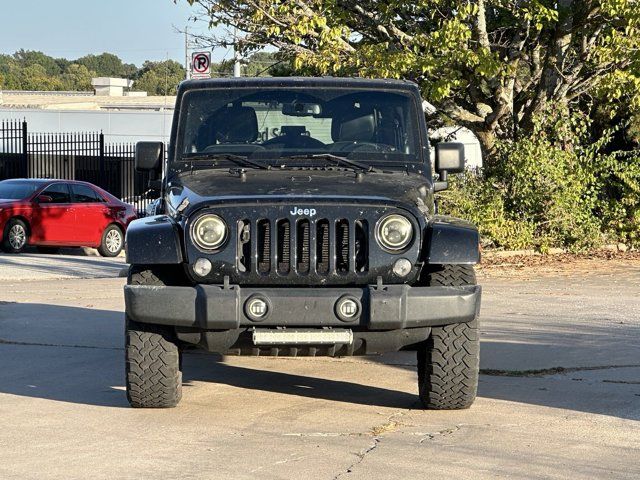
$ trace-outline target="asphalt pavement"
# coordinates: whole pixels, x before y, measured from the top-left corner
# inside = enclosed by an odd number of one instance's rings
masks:
[[[483,287],[481,376],[478,401],[466,411],[423,411],[417,403],[415,361],[411,352],[363,358],[324,358],[290,359],[227,357],[196,353],[184,356],[184,400],[172,410],[139,410],[128,408],[124,392],[122,278],[116,278],[123,265],[120,258],[112,269],[101,257],[82,257],[85,270],[76,276],[67,256],[49,259],[53,270],[43,269],[45,277],[35,277],[19,264],[34,266],[33,256],[0,256],[0,479],[99,479],[202,478],[353,479],[474,478],[640,479],[640,265],[595,265],[577,275],[535,274],[518,278],[481,276]]]

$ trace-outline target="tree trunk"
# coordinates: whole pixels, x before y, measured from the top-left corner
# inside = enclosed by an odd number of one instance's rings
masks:
[[[478,139],[480,143],[482,154],[483,159],[483,163],[485,166],[489,163],[495,148],[496,140],[497,140],[495,132],[490,130],[477,130],[474,132]]]

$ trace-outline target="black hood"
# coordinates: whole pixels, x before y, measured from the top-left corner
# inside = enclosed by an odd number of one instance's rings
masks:
[[[170,183],[169,188],[170,200],[174,207],[187,196],[191,205],[199,204],[203,202],[270,197],[276,199],[317,197],[318,200],[332,199],[398,203],[405,203],[419,207],[431,204],[432,193],[430,181],[421,174],[401,172],[359,173],[337,169],[327,170],[249,170],[244,173],[222,169],[202,170],[182,174]]]

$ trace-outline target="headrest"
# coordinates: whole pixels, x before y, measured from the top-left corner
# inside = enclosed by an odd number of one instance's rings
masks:
[[[347,141],[354,141],[369,142],[374,141],[375,137],[376,127],[375,116],[372,110],[368,110],[362,111],[358,109],[354,109],[340,114],[334,117],[332,124],[332,138],[334,142]]]
[[[287,126],[281,126],[281,127],[280,131],[282,135],[295,136],[304,135],[306,132],[306,128],[305,126],[289,125]]]
[[[252,107],[233,106],[221,109],[216,116],[216,122],[214,126],[218,143],[245,143],[254,142],[258,136],[258,125],[257,116],[255,111]]]

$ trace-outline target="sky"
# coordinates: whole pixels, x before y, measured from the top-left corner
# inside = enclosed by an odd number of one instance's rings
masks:
[[[184,34],[176,32],[176,28],[183,30],[193,10],[186,0],[177,0],[177,4],[170,0],[0,0],[0,53],[11,54],[20,49],[41,51],[51,56],[73,59],[89,54],[114,53],[126,62],[141,66],[145,60],[162,60],[168,57],[184,64]],[[233,55],[223,49],[213,52],[214,59],[229,58]],[[206,31],[204,27],[190,23],[190,29]]]

